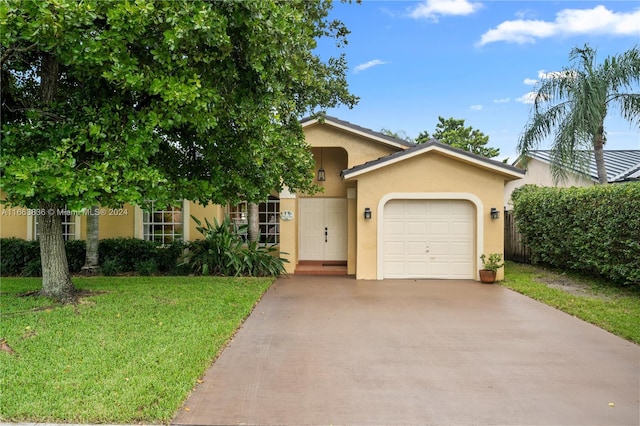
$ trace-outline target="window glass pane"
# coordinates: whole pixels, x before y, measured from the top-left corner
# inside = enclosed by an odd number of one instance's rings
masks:
[[[148,211],[143,213],[143,237],[144,239],[158,242],[162,244],[169,244],[176,240],[181,240],[183,235],[183,225],[182,221],[183,215],[181,207],[166,207],[166,210],[156,210]],[[153,203],[149,203],[151,209],[155,208]]]
[[[280,200],[274,197],[270,197],[268,201],[259,204],[258,223],[260,234],[259,242],[262,244],[279,244],[279,208]],[[243,202],[237,205],[227,205],[227,212],[231,220],[235,227],[237,233],[244,237],[247,237],[246,228],[243,233],[239,231],[240,227],[248,224],[247,215],[247,203]]]

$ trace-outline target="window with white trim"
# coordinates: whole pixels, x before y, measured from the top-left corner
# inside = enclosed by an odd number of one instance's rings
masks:
[[[279,224],[280,202],[278,198],[270,196],[266,202],[259,203],[259,212],[258,217],[260,234],[259,241],[260,244],[279,244],[280,236]],[[245,239],[247,238],[247,228],[240,228],[244,225],[248,225],[248,206],[247,202],[242,202],[236,205],[228,205],[227,210],[229,217],[237,232]]]
[[[167,206],[162,210],[156,210],[153,202],[149,202],[145,207],[148,209],[143,210],[143,216],[142,220],[143,228],[143,239],[157,242],[163,245],[172,243],[178,240],[183,240],[184,231],[183,208]]]
[[[77,239],[77,230],[78,232],[77,220],[78,216],[72,213],[65,207],[57,212],[61,217],[63,237],[65,241],[69,240],[73,240]],[[36,241],[39,237],[39,220],[40,216],[36,215],[35,214],[33,222],[33,236]]]

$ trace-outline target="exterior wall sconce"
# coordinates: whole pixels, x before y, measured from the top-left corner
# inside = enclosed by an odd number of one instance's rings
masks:
[[[323,167],[323,150],[321,147],[320,152],[321,158],[320,163],[320,167],[317,174],[317,181],[324,181],[326,180],[326,176],[325,171]]]
[[[367,220],[372,218],[372,213],[370,208],[368,207],[366,207],[364,211],[364,218],[367,219]]]
[[[492,207],[490,213],[492,221],[500,218],[500,211],[497,209]]]

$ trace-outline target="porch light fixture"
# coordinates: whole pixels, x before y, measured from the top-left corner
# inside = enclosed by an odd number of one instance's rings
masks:
[[[372,218],[372,213],[370,208],[368,207],[367,206],[364,210],[364,218],[367,219],[367,220]]]
[[[321,156],[320,167],[317,174],[317,181],[324,181],[326,180],[326,176],[325,171],[323,167],[323,150],[321,147],[320,154]]]
[[[490,213],[492,221],[500,218],[500,211],[497,209],[492,207]]]

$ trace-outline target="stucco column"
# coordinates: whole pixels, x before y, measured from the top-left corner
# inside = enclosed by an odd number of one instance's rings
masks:
[[[297,205],[297,200],[295,194],[290,193],[286,187],[279,195],[280,201],[280,256],[287,259],[290,263],[285,263],[285,270],[290,274],[294,273],[298,258],[298,227],[299,221]]]

